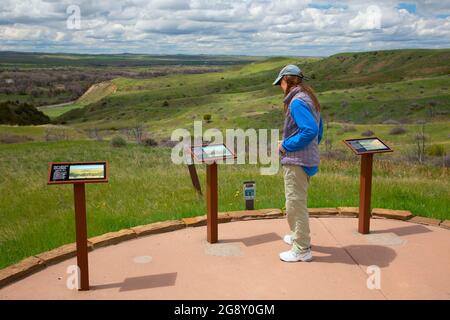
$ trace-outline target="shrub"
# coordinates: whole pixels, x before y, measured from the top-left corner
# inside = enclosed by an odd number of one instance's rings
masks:
[[[151,138],[147,138],[142,140],[142,144],[149,147],[153,147],[158,145],[157,141]]]
[[[203,117],[203,119],[207,122],[211,122],[211,120],[212,116],[209,114],[205,114]]]
[[[361,133],[361,135],[365,137],[369,137],[374,135],[374,132],[370,130],[368,130]]]
[[[426,151],[427,155],[432,156],[437,156],[441,157],[445,155],[446,154],[444,146],[439,144],[434,144],[430,146],[429,146]]]
[[[0,135],[0,144],[10,144],[27,142],[35,140],[32,138],[27,136],[23,136],[6,134],[5,134]]]
[[[122,147],[126,146],[127,142],[126,141],[122,136],[116,135],[111,140],[111,146],[116,147]]]
[[[347,125],[345,125],[336,132],[338,133],[336,134],[341,135],[347,132],[353,132],[357,131],[355,127],[353,126]]]
[[[165,100],[162,105],[164,107],[168,107],[169,105],[168,101],[166,100]]]
[[[401,127],[396,127],[392,128],[389,132],[389,134],[393,135],[397,135],[404,134],[407,130],[405,128]]]

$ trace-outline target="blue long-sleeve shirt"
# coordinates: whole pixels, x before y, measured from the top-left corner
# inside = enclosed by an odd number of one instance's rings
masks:
[[[322,118],[320,118],[319,126],[318,126],[309,108],[304,101],[295,98],[290,107],[291,115],[299,129],[297,133],[286,139],[282,142],[282,146],[286,151],[291,152],[300,150],[305,147],[317,136],[320,144],[323,134],[323,127]],[[309,176],[314,176],[318,171],[318,166],[314,166],[310,167],[302,166],[305,172]]]

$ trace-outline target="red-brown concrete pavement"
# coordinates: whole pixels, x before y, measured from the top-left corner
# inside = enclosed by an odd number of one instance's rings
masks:
[[[205,241],[206,233],[205,227],[190,228],[139,238],[108,247],[97,249],[89,253],[91,291],[82,292],[66,288],[67,267],[76,263],[75,258],[54,265],[0,290],[0,299],[416,299],[450,299],[450,231],[437,227],[420,225],[401,221],[382,219],[371,219],[371,235],[361,235],[356,232],[357,220],[353,218],[311,218],[314,262],[285,263],[279,260],[279,253],[290,248],[281,240],[287,229],[286,219],[272,219],[232,222],[219,225],[219,243],[211,245]],[[373,264],[380,268],[380,289],[369,289],[367,285],[368,274],[366,268]]]

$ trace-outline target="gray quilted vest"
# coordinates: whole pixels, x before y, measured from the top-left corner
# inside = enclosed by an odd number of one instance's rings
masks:
[[[294,87],[285,99],[284,102],[289,104],[286,112],[283,133],[283,140],[297,133],[299,129],[291,115],[290,109],[292,103],[295,99],[299,99],[306,103],[306,104],[313,115],[318,127],[320,123],[320,112],[317,112],[311,99],[308,94],[302,91],[299,87]],[[308,145],[299,151],[291,152],[286,152],[286,154],[281,156],[281,165],[297,165],[310,167],[313,166],[318,166],[320,162],[319,148],[318,143],[318,136],[316,136]]]

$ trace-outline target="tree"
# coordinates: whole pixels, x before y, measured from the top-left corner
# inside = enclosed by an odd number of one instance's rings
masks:
[[[425,126],[426,122],[424,121],[418,121],[419,126],[418,131],[416,134],[415,139],[416,152],[417,160],[422,164],[425,159],[425,142],[426,138],[425,133]]]
[[[129,130],[131,135],[133,136],[137,144],[141,144],[142,143],[143,135],[144,137],[145,126],[143,123],[136,121],[135,125]]]

